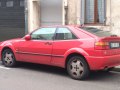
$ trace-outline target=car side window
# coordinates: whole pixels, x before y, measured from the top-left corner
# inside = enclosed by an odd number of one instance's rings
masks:
[[[31,38],[34,40],[53,40],[54,35],[56,30],[56,28],[41,28],[35,31],[31,34]]]
[[[56,34],[55,40],[64,40],[77,39],[77,37],[67,28],[58,28]]]

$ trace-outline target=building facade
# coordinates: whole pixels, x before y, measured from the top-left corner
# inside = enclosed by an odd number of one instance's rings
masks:
[[[39,26],[46,25],[50,25],[63,24],[61,25],[70,24],[77,24],[91,26],[95,26],[104,30],[113,30],[114,33],[120,35],[119,30],[120,24],[119,26],[120,18],[119,8],[120,6],[120,0],[28,0],[28,23],[29,21],[28,27],[28,31],[32,31],[34,29],[38,28]]]
[[[120,14],[119,10],[120,6],[120,0],[68,0],[69,5],[68,6],[69,10],[68,15],[69,13],[69,17],[68,24],[79,24],[83,25],[81,24],[88,26],[92,26],[103,29],[104,30],[110,30],[115,34],[120,35]],[[74,13],[71,13],[71,11],[74,11]]]
[[[55,25],[72,25],[70,24],[79,25],[83,25],[92,26],[103,29],[104,30],[110,30],[116,34],[120,35],[119,29],[120,27],[120,14],[119,10],[120,4],[120,0],[0,0],[0,37],[3,40],[11,38],[20,37],[24,36],[26,32],[27,33],[30,32],[40,27],[40,26]]]
[[[28,12],[28,30],[31,31],[41,26],[52,25],[62,25],[60,24],[64,25],[65,23],[64,18],[65,18],[64,14],[65,16],[64,12],[65,14],[64,9],[64,5],[63,7],[64,3],[63,0],[28,0],[28,10],[27,8]]]

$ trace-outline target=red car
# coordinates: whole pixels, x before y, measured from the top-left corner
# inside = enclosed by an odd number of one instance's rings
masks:
[[[5,41],[0,43],[0,58],[6,67],[10,67],[15,66],[17,61],[28,62],[34,63],[43,64],[61,67],[66,69],[68,73],[73,79],[77,79],[81,80],[86,78],[88,77],[91,70],[98,70],[109,69],[118,65],[120,65],[120,37],[114,35],[109,31],[104,31],[91,27],[87,27],[67,26],[55,26],[51,27],[42,27],[36,30],[22,38]]]

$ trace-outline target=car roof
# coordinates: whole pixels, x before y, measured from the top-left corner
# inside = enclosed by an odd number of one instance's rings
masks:
[[[42,26],[39,28],[48,27],[57,27],[55,28],[60,27],[82,27],[79,25],[55,25],[45,26],[46,25]]]

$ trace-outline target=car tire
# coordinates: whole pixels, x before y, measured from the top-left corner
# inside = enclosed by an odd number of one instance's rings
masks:
[[[75,56],[71,57],[67,63],[67,71],[71,78],[72,78],[76,80],[82,80],[86,79],[89,75],[90,72],[89,67],[84,58],[80,56]]]
[[[2,53],[2,62],[4,66],[9,67],[14,67],[16,65],[16,61],[15,56],[12,50],[8,49],[5,49]]]

